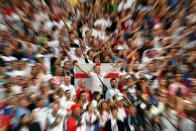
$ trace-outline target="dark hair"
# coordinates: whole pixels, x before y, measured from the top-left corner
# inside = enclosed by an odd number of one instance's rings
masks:
[[[110,83],[115,80],[116,81],[118,80],[116,78],[112,78],[111,80],[110,78]]]
[[[84,111],[88,111],[89,107],[93,104],[91,102],[86,106],[86,110]]]
[[[117,106],[115,105],[114,105],[110,107],[111,112],[115,111],[113,110],[118,110]]]
[[[89,50],[87,51],[87,55],[89,55],[91,51],[93,52],[92,48],[91,50]]]
[[[93,99],[96,100],[96,98],[100,93],[97,91],[95,91],[92,95],[92,101]]]

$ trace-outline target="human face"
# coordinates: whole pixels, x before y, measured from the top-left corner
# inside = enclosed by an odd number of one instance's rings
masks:
[[[65,93],[66,99],[70,99],[71,97],[71,93],[72,92],[68,91]]]
[[[136,108],[137,107],[130,107],[129,112],[131,116],[135,116],[137,111]]]
[[[149,63],[147,67],[150,72],[154,72],[155,70],[155,65],[151,63],[150,64]]]
[[[54,113],[57,113],[59,109],[59,104],[55,103],[52,105],[52,109]]]
[[[28,101],[25,99],[24,99],[20,101],[20,106],[24,108],[26,108],[28,105]]]
[[[116,88],[117,86],[117,80],[112,80],[111,82],[111,86],[112,88]]]
[[[71,65],[72,64],[68,61],[67,60],[64,64],[64,69],[70,69]]]
[[[84,102],[88,101],[87,100],[87,94],[85,92],[80,95],[80,99]]]
[[[56,73],[57,76],[61,76],[63,73],[63,72],[62,68],[58,67],[60,68],[57,68]]]
[[[85,87],[86,85],[85,79],[84,81],[83,79],[79,81],[79,86],[81,87]]]
[[[180,74],[176,74],[176,80],[179,82],[183,81],[182,80],[182,75]]]
[[[130,87],[134,84],[134,79],[130,78],[127,80],[127,86]]]
[[[77,48],[76,51],[76,55],[80,57],[81,57],[82,53],[82,52],[81,48]]]
[[[70,76],[65,76],[64,81],[65,84],[70,84],[71,79]]]
[[[160,86],[165,86],[166,88],[167,82],[165,79],[161,79],[160,82]]]
[[[94,72],[97,74],[100,74],[100,66],[95,66],[94,68]]]
[[[102,107],[105,111],[107,108],[108,107],[106,102],[104,102],[102,103]]]

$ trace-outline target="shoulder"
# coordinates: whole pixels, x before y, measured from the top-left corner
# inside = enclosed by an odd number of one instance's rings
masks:
[[[96,76],[96,73],[92,72],[89,72],[89,75],[92,76]]]

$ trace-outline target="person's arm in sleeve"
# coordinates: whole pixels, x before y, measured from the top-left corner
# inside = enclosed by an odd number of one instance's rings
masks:
[[[124,63],[119,63],[117,64],[111,68],[107,71],[106,70],[106,74],[104,75],[106,75],[112,72],[117,69],[117,68],[122,66],[123,64]]]
[[[53,128],[61,123],[62,119],[62,117],[61,116],[57,116],[54,122],[51,122],[48,117],[46,123],[47,121],[47,127],[51,128],[49,129]]]
[[[110,100],[110,94],[109,90],[107,90],[106,95],[106,99]]]
[[[137,54],[137,52],[139,48],[137,48],[131,52],[127,57],[127,59],[130,59],[136,52]]]
[[[76,66],[77,67],[81,70],[80,71],[88,75],[90,75],[90,72],[80,67],[78,63],[75,64]]]

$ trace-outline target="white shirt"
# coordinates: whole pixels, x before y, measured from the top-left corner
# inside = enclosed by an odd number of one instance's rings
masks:
[[[118,12],[121,12],[122,10],[126,10],[133,7],[135,5],[136,1],[137,0],[127,0],[127,1],[125,4],[124,1],[121,2],[118,7]]]
[[[77,63],[84,64],[86,63],[85,60],[84,56],[78,57],[79,56],[75,55],[75,52],[73,55],[70,51],[69,54],[72,60],[77,60],[79,62]]]
[[[126,116],[126,114],[124,108],[118,108],[118,116],[119,120],[124,121],[124,120]]]
[[[53,40],[55,41],[48,41],[48,46],[54,48],[54,56],[57,57],[58,57],[60,53],[60,48],[61,50],[60,45],[60,44],[58,40]]]
[[[37,108],[33,110],[34,115],[35,113],[35,118],[36,122],[39,122],[41,127],[42,131],[45,129],[46,129],[46,119],[48,111],[47,108],[43,107],[45,108]]]
[[[107,113],[109,112],[103,111],[102,116],[99,112],[98,114],[100,118],[99,122],[100,126],[100,127],[104,127],[107,120],[109,120],[110,117],[111,119],[111,114]]]
[[[106,93],[106,99],[108,99],[112,100],[114,96],[118,94],[119,93],[121,92],[116,88],[113,88],[109,89]]]
[[[82,117],[84,118],[85,122],[86,131],[93,131],[95,126],[93,125],[89,125],[88,122],[92,123],[95,122],[95,121],[97,118],[95,114],[94,113],[90,114],[87,112],[85,112]]]
[[[65,85],[63,82],[60,86],[64,91],[69,90],[70,90],[72,97],[75,95],[76,95],[75,87],[73,85],[69,84],[70,85]]]
[[[50,128],[48,128],[47,131],[63,131],[63,117],[62,120],[60,124],[55,126],[56,127]],[[52,115],[51,111],[47,114],[47,118],[49,121],[49,123],[54,123],[56,119],[56,117]],[[59,114],[59,113],[58,112],[58,114]]]
[[[94,25],[95,27],[99,25],[101,25],[102,29],[106,29],[104,28],[112,26],[111,25],[111,21],[108,19],[100,18],[102,19],[97,19],[94,23]]]
[[[15,85],[11,87],[11,89],[12,93],[17,94],[23,93],[23,91],[22,87],[18,85]]]
[[[104,79],[105,76],[107,75],[106,72],[103,72],[100,74],[99,75],[97,74],[93,72],[90,72],[90,76],[92,84],[91,92],[93,93],[93,92],[97,91],[101,93],[102,93],[102,85],[103,87],[102,83]],[[97,77],[99,76],[99,78]],[[100,80],[98,79],[100,78]]]

